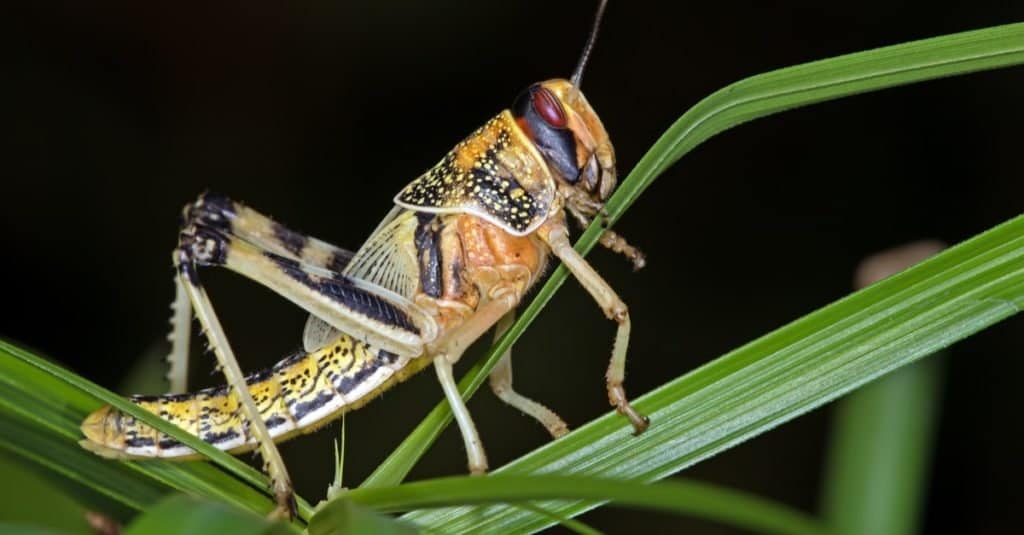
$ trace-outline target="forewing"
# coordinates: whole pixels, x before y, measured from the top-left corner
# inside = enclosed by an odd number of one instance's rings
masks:
[[[416,263],[414,241],[417,222],[414,213],[396,208],[379,226],[349,262],[342,275],[352,280],[357,280],[367,284],[368,288],[382,288],[401,296],[409,303],[417,287],[418,267]],[[312,315],[307,319],[303,336],[303,346],[308,351],[315,351],[335,338],[339,332],[318,316]]]

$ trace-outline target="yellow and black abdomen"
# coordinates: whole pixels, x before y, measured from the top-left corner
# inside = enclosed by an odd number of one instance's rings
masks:
[[[311,353],[302,353],[286,358],[271,368],[246,376],[247,386],[272,437],[277,443],[297,434],[311,432],[347,412],[361,407],[388,388],[429,364],[429,359],[421,358],[408,359],[370,346],[343,334],[327,345]],[[220,449],[235,453],[253,449],[257,445],[236,394],[225,385],[185,394],[132,397],[133,402]],[[171,437],[108,405],[87,416],[81,427],[86,439],[80,443],[88,449],[106,457],[141,457],[186,458],[196,456],[194,451]]]

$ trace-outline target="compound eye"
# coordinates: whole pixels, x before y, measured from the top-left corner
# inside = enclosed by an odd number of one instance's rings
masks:
[[[532,102],[534,109],[548,125],[554,128],[563,129],[567,127],[567,121],[565,113],[560,103],[555,95],[549,90],[540,85],[533,93],[532,98]]]

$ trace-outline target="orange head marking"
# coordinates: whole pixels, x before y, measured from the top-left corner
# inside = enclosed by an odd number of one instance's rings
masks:
[[[570,206],[592,216],[614,190],[616,179],[614,149],[600,120],[580,90],[568,80],[552,79],[532,85],[518,96],[511,110],[519,126],[540,152],[552,173],[560,183],[560,189]]]

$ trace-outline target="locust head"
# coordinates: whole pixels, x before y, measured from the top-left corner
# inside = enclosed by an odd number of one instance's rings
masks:
[[[584,71],[594,46],[608,0],[600,0],[591,30],[576,67],[569,79],[552,79],[531,85],[517,97],[511,111],[518,124],[544,158],[557,182],[559,194],[565,202],[565,206],[581,225],[586,226],[594,216],[600,212],[617,184],[614,150],[604,126],[580,90]]]
[[[516,98],[511,111],[516,123],[543,158],[556,183],[558,195],[567,210],[584,229],[599,214],[603,214],[604,205],[615,188],[617,181],[614,150],[603,124],[581,91],[583,73],[594,46],[607,1],[601,0],[594,18],[592,29],[576,67],[569,79],[551,79],[531,85]],[[645,266],[645,256],[614,231],[606,228],[601,233],[600,244],[629,258],[636,270]]]
[[[558,190],[570,211],[580,220],[588,220],[600,210],[616,185],[616,175],[614,150],[604,126],[578,87],[568,80],[553,79],[531,85],[518,96],[511,109],[516,122],[544,158],[552,174],[558,183]]]

